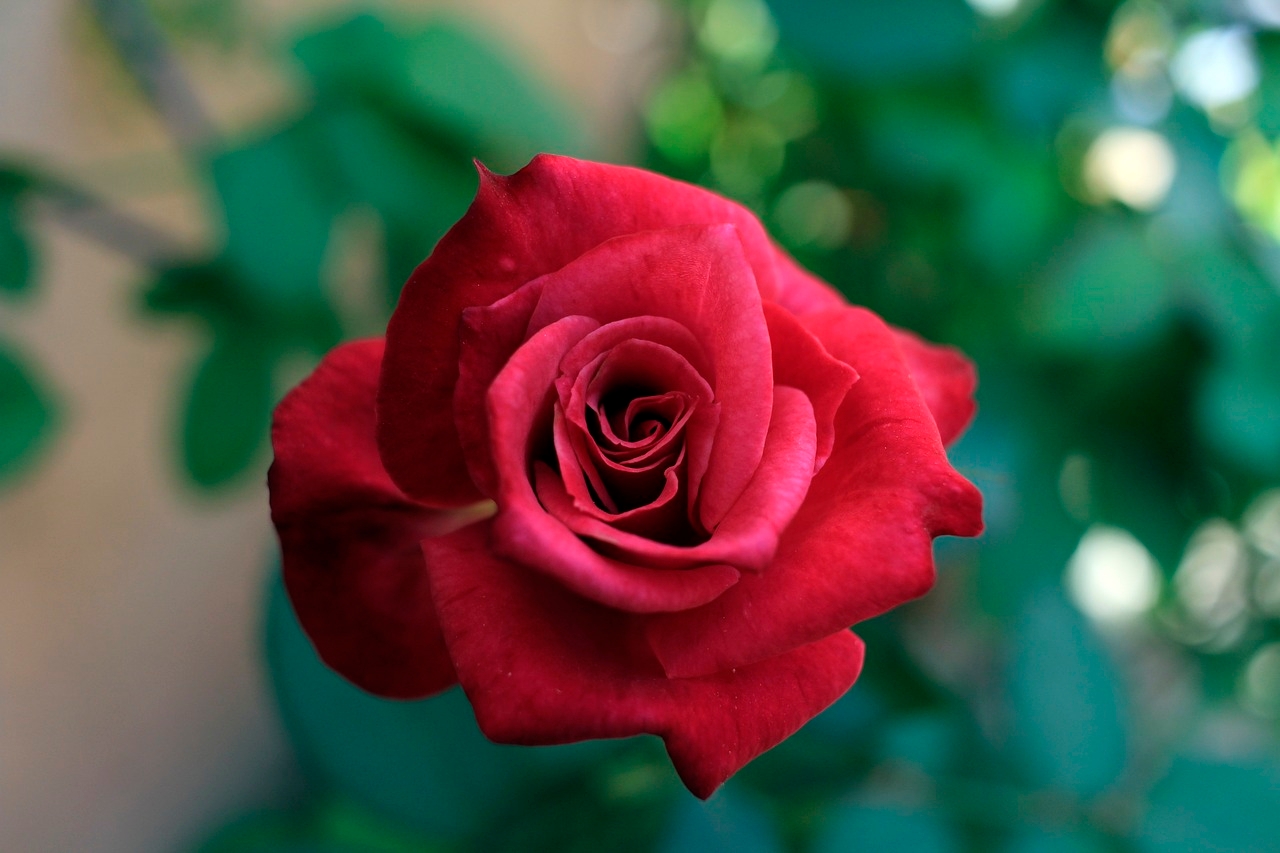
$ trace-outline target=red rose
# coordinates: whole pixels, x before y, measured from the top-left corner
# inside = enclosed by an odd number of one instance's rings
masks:
[[[325,662],[368,691],[392,697],[421,697],[460,681],[487,736],[502,743],[547,744],[649,733],[662,737],[678,773],[703,798],[748,761],[788,736],[846,691],[860,672],[864,646],[847,627],[924,593],[934,578],[930,544],[936,535],[975,535],[981,528],[979,494],[947,461],[943,448],[972,417],[973,371],[964,357],[888,327],[868,311],[851,306],[774,246],[750,212],[706,191],[635,169],[542,155],[514,176],[482,175],[476,202],[408,281],[385,338],[337,348],[278,408],[273,429],[272,511],[282,544],[285,581],[302,624]]]

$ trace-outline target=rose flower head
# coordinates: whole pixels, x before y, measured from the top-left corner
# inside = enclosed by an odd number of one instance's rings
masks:
[[[278,407],[272,431],[271,510],[283,550],[284,580],[300,622],[326,664],[372,694],[420,698],[460,683],[485,735],[501,743],[554,744],[648,733],[662,737],[677,772],[693,793],[705,798],[744,764],[787,737],[843,694],[858,677],[865,650],[849,627],[923,594],[933,583],[932,539],[939,535],[973,536],[981,530],[981,495],[948,464],[944,450],[973,417],[974,370],[960,353],[926,343],[846,301],[775,246],[749,211],[710,192],[641,170],[544,155],[509,177],[481,171],[477,199],[407,282],[385,337],[337,347]]]

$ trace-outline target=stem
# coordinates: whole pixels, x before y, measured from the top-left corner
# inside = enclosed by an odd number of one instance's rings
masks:
[[[217,136],[213,125],[160,32],[138,0],[88,0],[90,6],[129,71],[168,127],[170,132],[184,150],[196,151],[209,144]]]
[[[33,189],[33,196],[46,204],[59,222],[87,237],[130,258],[140,266],[155,267],[170,263],[190,253],[173,236],[118,208],[84,190],[57,181],[43,179]]]

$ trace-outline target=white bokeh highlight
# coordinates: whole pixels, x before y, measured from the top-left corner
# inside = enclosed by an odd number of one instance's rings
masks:
[[[1103,525],[1094,525],[1087,530],[1067,565],[1066,582],[1068,594],[1079,609],[1092,619],[1105,622],[1125,621],[1138,617],[1149,611],[1159,598],[1161,577],[1158,566],[1149,551],[1130,533],[1122,529]]]

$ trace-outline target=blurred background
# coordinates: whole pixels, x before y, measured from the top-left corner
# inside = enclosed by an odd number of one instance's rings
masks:
[[[0,849],[7,851],[197,851],[203,853],[478,851],[921,851],[925,853],[1154,853],[1280,850],[1280,30],[1278,0],[553,0],[391,3],[203,0],[0,0]],[[476,184],[471,157],[508,172],[542,149],[647,166],[742,200],[805,265],[891,321],[962,348],[980,364],[979,418],[951,457],[985,492],[988,531],[980,540],[938,542],[939,585],[927,598],[858,628],[869,647],[867,671],[849,694],[790,740],[747,767],[705,806],[685,793],[653,738],[529,750],[488,745],[458,691],[419,704],[375,701],[323,669],[300,632],[280,588],[264,488],[270,408],[338,340],[381,332],[405,276],[467,206]]]

